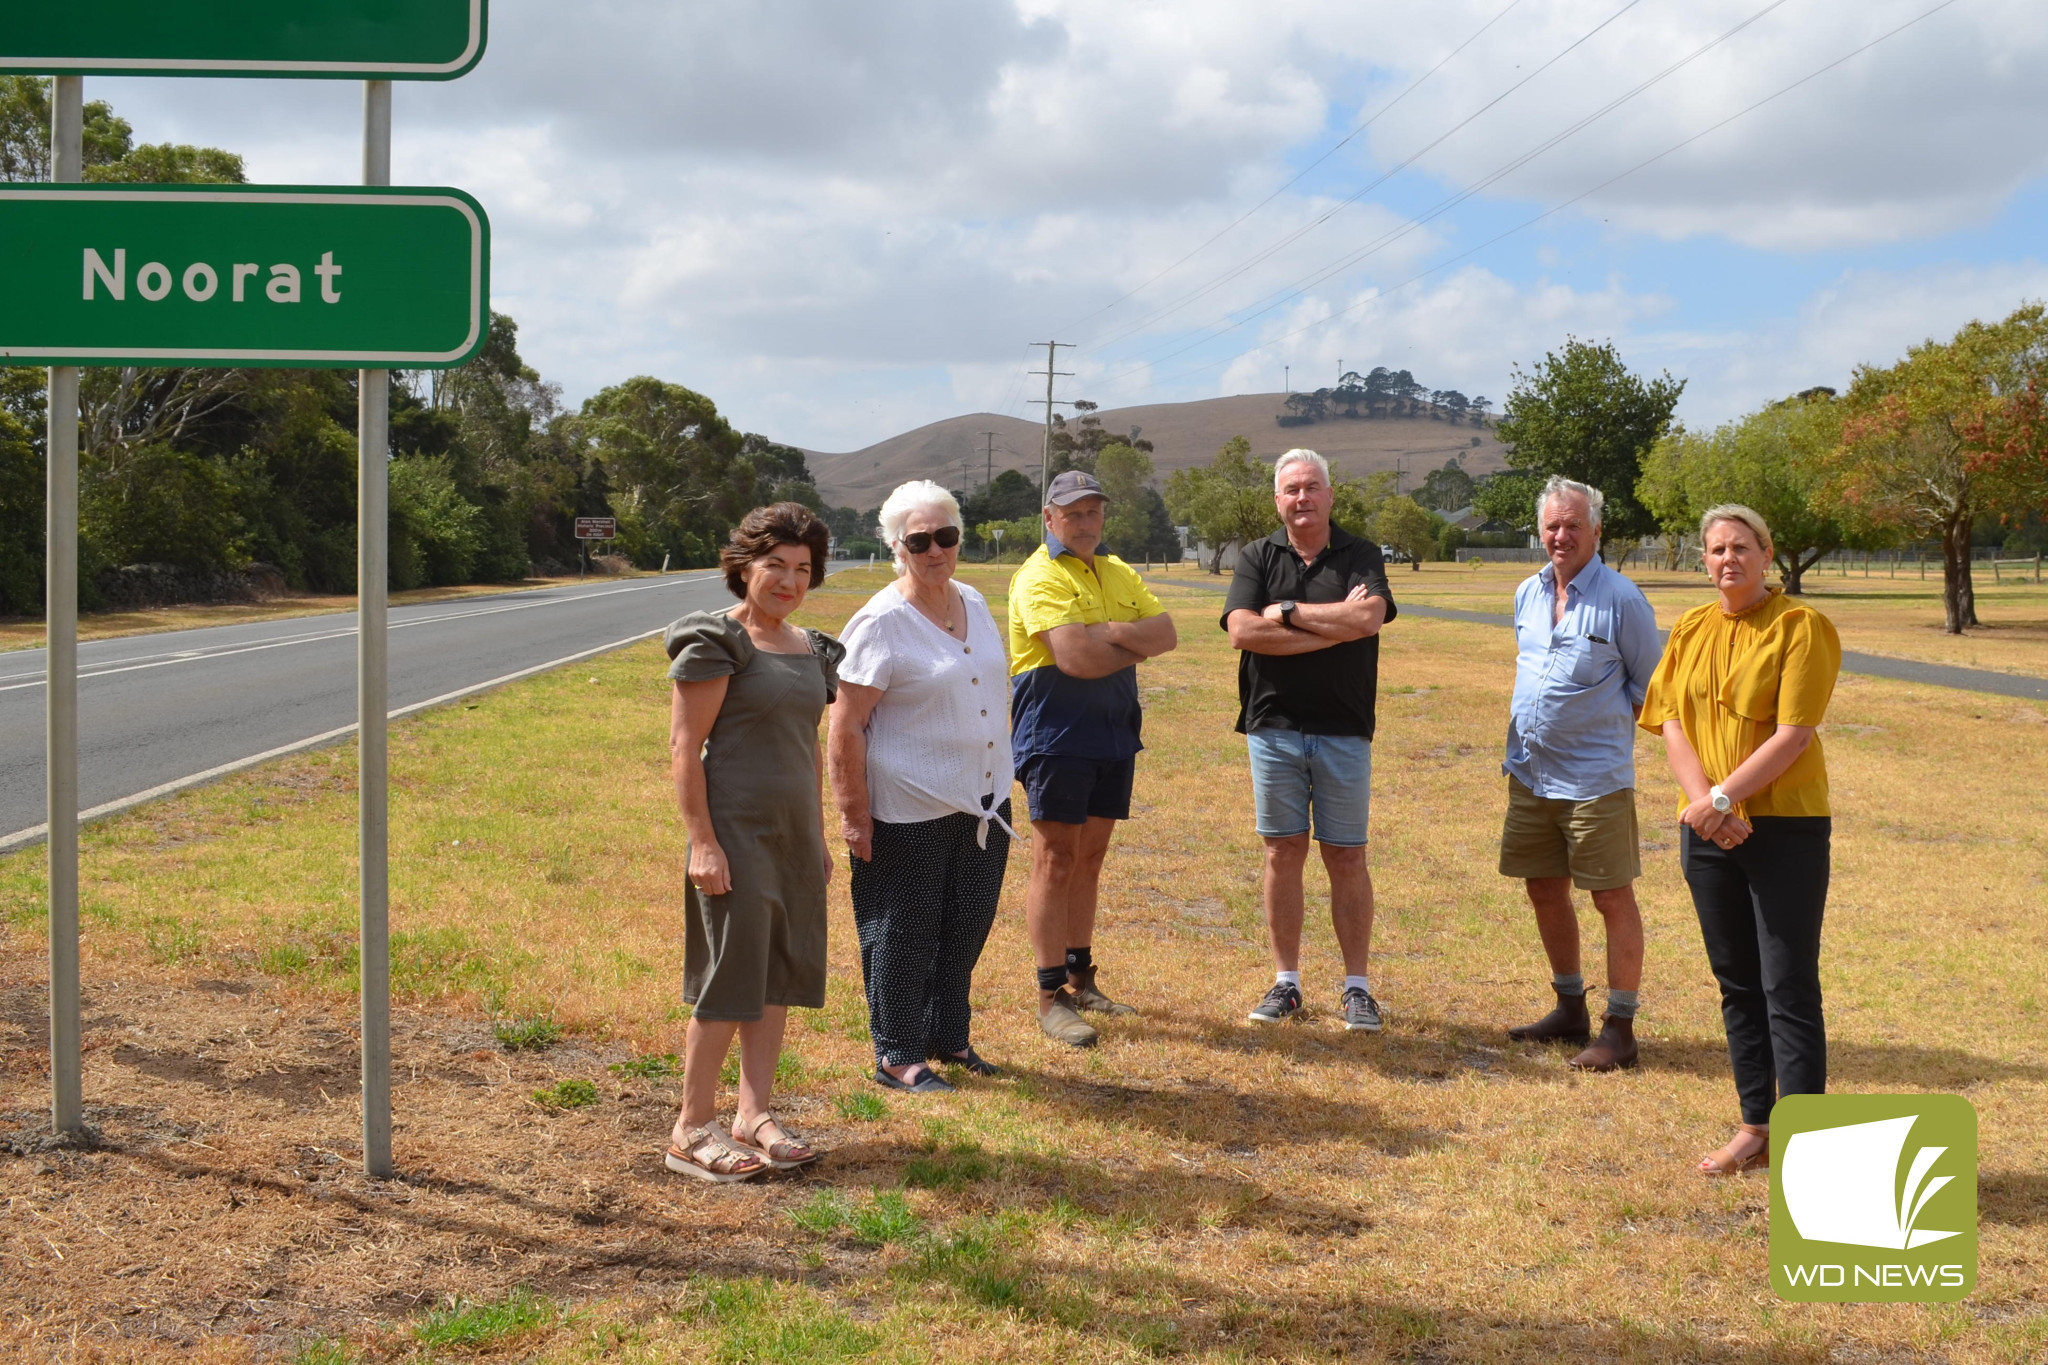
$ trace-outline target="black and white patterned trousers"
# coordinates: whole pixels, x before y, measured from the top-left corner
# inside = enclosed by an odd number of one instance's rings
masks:
[[[969,983],[995,917],[1006,866],[1010,838],[1000,825],[989,823],[986,849],[977,846],[978,818],[963,813],[915,823],[873,823],[872,861],[851,860],[851,890],[876,1057],[899,1067],[934,1055],[966,1051],[970,1040]],[[996,810],[1008,821],[1010,804],[1006,799]]]

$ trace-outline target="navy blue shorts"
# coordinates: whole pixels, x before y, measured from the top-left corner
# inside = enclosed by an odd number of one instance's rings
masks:
[[[1017,775],[1025,787],[1031,820],[1080,825],[1091,817],[1128,820],[1135,769],[1135,755],[1111,761],[1064,755],[1029,755],[1016,765]]]

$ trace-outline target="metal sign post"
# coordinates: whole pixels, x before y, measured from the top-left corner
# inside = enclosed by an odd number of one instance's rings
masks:
[[[365,1172],[385,1179],[393,1173],[391,1146],[388,871],[388,462],[388,369],[363,369],[359,375],[358,683],[360,919],[360,994],[362,1045],[362,1123]],[[390,184],[391,82],[372,80],[364,86],[363,184],[384,187]]]
[[[46,784],[51,1002],[52,1123],[56,1135],[83,1134],[78,888],[77,627],[79,372],[76,366],[53,366],[49,372],[46,441]],[[53,182],[76,182],[82,177],[82,77],[70,76],[54,80],[51,149]]]

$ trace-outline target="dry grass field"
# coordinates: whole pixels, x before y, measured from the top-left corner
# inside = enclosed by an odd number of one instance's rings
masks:
[[[1166,583],[1184,647],[1141,671],[1148,716],[1135,813],[1111,854],[1096,952],[1109,988],[1142,1008],[1086,1053],[1053,1048],[1033,1025],[1018,853],[976,985],[976,1044],[1009,1074],[934,1100],[875,1089],[843,873],[835,884],[829,1005],[793,1017],[782,1112],[832,1153],[816,1171],[717,1191],[662,1171],[680,1037],[680,834],[665,779],[665,689],[658,650],[643,646],[405,722],[392,734],[397,1181],[360,1175],[354,1084],[352,753],[311,752],[88,829],[83,864],[90,1152],[39,1150],[47,1097],[39,852],[0,861],[0,1355],[25,1360],[722,1362],[1277,1360],[2041,1363],[2048,1345],[2048,840],[2048,706],[1849,676],[1823,730],[1837,800],[1835,875],[1824,969],[1837,1089],[1963,1093],[1981,1118],[1981,1282],[1970,1301],[1945,1307],[1784,1305],[1766,1284],[1766,1179],[1705,1182],[1691,1168],[1735,1120],[1716,1000],[1672,850],[1673,790],[1657,753],[1641,747],[1649,955],[1640,1071],[1594,1078],[1502,1033],[1543,1004],[1548,978],[1520,892],[1492,871],[1503,791],[1496,761],[1513,670],[1501,629],[1408,616],[1385,634],[1372,848],[1380,900],[1372,976],[1391,1021],[1381,1036],[1346,1035],[1332,1016],[1339,960],[1311,912],[1307,1018],[1266,1033],[1237,1022],[1266,986],[1248,780],[1234,717],[1234,665],[1204,583]],[[813,596],[809,621],[833,628],[883,579],[849,572]],[[1395,584],[1454,606],[1447,566]],[[1001,611],[1003,577],[969,570]]]

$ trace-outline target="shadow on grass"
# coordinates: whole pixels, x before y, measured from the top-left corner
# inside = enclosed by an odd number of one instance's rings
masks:
[[[1405,1156],[1443,1146],[1447,1136],[1434,1129],[1402,1123],[1368,1100],[1328,1101],[1290,1091],[1278,1092],[1259,1086],[1236,1087],[1223,1080],[1192,1080],[1151,1084],[1122,1080],[1093,1080],[1017,1067],[1013,1062],[1009,1073],[1017,1080],[1017,1093],[1036,1104],[1122,1126],[1140,1126],[1167,1140],[1230,1147],[1256,1146],[1263,1135],[1285,1133],[1289,1142],[1308,1143],[1331,1140],[1358,1142],[1390,1156]]]
[[[2048,1172],[1985,1171],[1979,1174],[1978,1197],[1980,1220],[1987,1223],[2018,1227],[2033,1227],[2048,1224]]]

